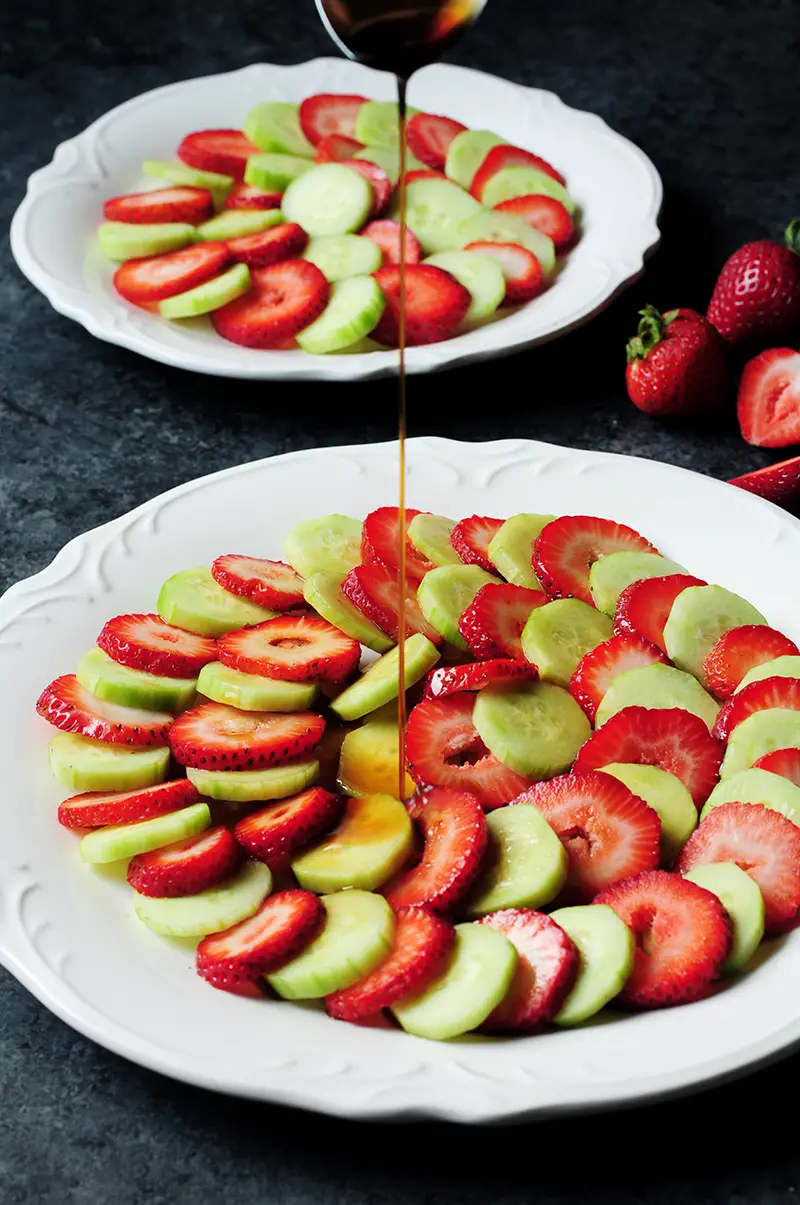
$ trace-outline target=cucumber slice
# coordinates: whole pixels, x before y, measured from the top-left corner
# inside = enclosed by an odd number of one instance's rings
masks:
[[[380,794],[395,794],[398,789],[399,743],[397,708],[391,707],[392,714],[387,716],[377,714],[360,727],[346,733],[340,749],[338,781],[343,792],[352,796]],[[416,786],[406,772],[403,798],[409,798],[415,794]]]
[[[506,145],[507,141],[490,131],[482,130],[465,130],[458,134],[450,144],[446,155],[445,174],[464,189],[469,190],[475,175],[490,150],[497,145]]]
[[[375,328],[385,309],[386,299],[378,283],[370,275],[360,275],[341,280],[332,285],[327,307],[319,317],[296,336],[296,341],[303,351],[312,354],[324,354],[338,351],[354,345]]]
[[[576,599],[559,599],[532,610],[521,635],[522,647],[526,658],[538,667],[540,676],[544,679],[566,688],[581,659],[590,651],[613,635],[613,624],[610,618],[583,601]]]
[[[397,185],[400,175],[400,154],[399,147],[385,147],[373,145],[368,146],[354,154],[353,158],[373,163],[385,171],[393,187]],[[406,173],[417,170],[426,170],[426,165],[418,159],[406,148],[405,167]],[[391,216],[399,216],[399,198],[396,198]]]
[[[146,673],[117,663],[97,646],[85,653],[78,664],[77,676],[80,683],[99,699],[130,707],[160,710],[176,713],[186,710],[194,702],[198,680],[172,678]]]
[[[239,671],[217,662],[206,664],[202,669],[197,682],[198,692],[216,702],[229,705],[245,711],[293,712],[308,710],[313,704],[320,688],[314,683],[284,681]]]
[[[258,624],[275,617],[276,613],[229,592],[218,584],[207,567],[198,567],[181,571],[168,578],[161,588],[157,605],[158,614],[168,623],[204,636],[216,637],[245,626]]]
[[[134,258],[149,257],[182,248],[194,241],[195,227],[185,223],[135,224],[109,221],[104,223],[98,228],[97,237],[101,252],[111,261],[123,261]]]
[[[498,308],[505,297],[506,287],[503,273],[495,260],[472,251],[450,251],[429,257],[423,262],[444,269],[469,291],[472,301],[465,317],[466,322],[482,321],[491,316]]]
[[[591,1018],[622,991],[633,969],[635,950],[635,940],[632,932],[608,905],[585,905],[559,909],[551,913],[551,918],[561,926],[576,946],[580,960],[577,978],[564,1004],[554,1019],[556,1025],[572,1026]]]
[[[160,302],[159,311],[162,317],[172,320],[196,317],[216,310],[248,292],[251,282],[250,271],[246,264],[241,263],[235,265],[219,276],[198,286]]]
[[[324,619],[375,652],[384,653],[393,647],[393,641],[361,613],[343,593],[341,587],[341,577],[335,572],[318,571],[306,578],[304,585],[304,598]]]
[[[718,897],[729,916],[732,927],[732,943],[729,955],[722,967],[722,974],[729,975],[745,970],[764,936],[765,914],[763,896],[756,882],[735,863],[710,863],[698,865],[685,873],[684,877],[711,892]]]
[[[486,210],[482,209],[460,222],[454,233],[454,246],[463,247],[473,242],[480,241],[515,243],[527,248],[538,260],[545,275],[549,276],[555,270],[556,256],[554,243],[548,236],[531,226],[517,214]],[[437,183],[431,180],[426,183]]]
[[[664,628],[664,643],[668,655],[675,665],[703,681],[702,668],[707,655],[722,635],[733,628],[745,625],[766,625],[767,621],[759,611],[743,598],[717,585],[689,587],[681,592],[674,601]]]
[[[697,825],[698,819],[697,809],[691,795],[680,779],[658,767],[628,763],[613,763],[602,767],[602,772],[610,774],[625,784],[631,792],[643,800],[658,814],[662,827],[661,846],[663,863],[669,868]]]
[[[318,572],[333,573],[341,581],[351,569],[361,562],[362,521],[339,514],[331,515],[299,521],[286,536],[283,549],[285,558],[300,576],[307,578]]]
[[[305,172],[290,183],[283,198],[282,207],[286,220],[297,223],[312,237],[351,233],[362,228],[372,208],[374,191],[367,179],[358,172],[339,163],[324,163]]]
[[[755,667],[746,674],[734,692],[734,694],[738,693],[747,686],[757,681],[772,677],[800,678],[800,656],[792,655],[783,655]]]
[[[149,176],[164,180],[173,185],[195,187],[211,191],[214,199],[215,209],[221,209],[234,183],[234,178],[226,174],[200,170],[178,161],[148,159],[143,162],[142,169]]]
[[[271,152],[252,156],[247,161],[244,176],[244,182],[268,192],[279,193],[285,192],[293,181],[314,168],[313,160],[303,157]]]
[[[187,767],[187,776],[201,794],[208,798],[233,802],[259,802],[283,798],[298,793],[314,783],[319,775],[319,761],[309,760],[266,769],[247,771],[209,771]]]
[[[399,112],[397,103],[388,101],[366,101],[358,110],[355,127],[355,138],[368,146],[399,148]],[[418,110],[408,106],[406,117],[408,121]]]
[[[564,885],[567,876],[568,860],[565,848],[539,810],[531,804],[521,804],[511,807],[501,807],[489,813],[486,818],[489,840],[485,866],[467,902],[466,911],[469,917],[479,917],[505,908],[525,908],[538,909],[552,901]]]
[[[464,223],[482,212],[480,204],[467,193],[448,180],[426,178],[408,183],[406,190],[406,223],[427,253],[436,253],[457,249],[464,245],[458,233]]]
[[[576,205],[564,186],[547,174],[530,166],[518,165],[504,168],[491,177],[483,189],[482,202],[489,209],[506,201],[520,196],[539,195],[549,196],[560,202],[571,216],[576,212]]]
[[[398,696],[400,687],[399,672],[399,649],[395,647],[371,664],[360,677],[331,702],[330,708],[345,721],[352,721],[380,708]],[[420,633],[416,633],[405,640],[405,658],[404,673],[406,690],[421,679],[439,660],[439,651],[433,643]]]
[[[622,672],[613,679],[597,710],[594,727],[598,728],[623,708],[631,706],[659,709],[678,708],[699,716],[712,730],[719,710],[719,705],[690,674],[661,663],[653,664]]]
[[[412,544],[418,552],[435,566],[458,565],[462,563],[450,540],[450,534],[455,526],[455,521],[438,515],[421,512],[413,518],[408,526],[407,533]]]
[[[378,888],[403,866],[414,850],[414,835],[411,819],[403,803],[389,794],[374,794],[349,799],[342,819],[337,828],[320,842],[292,862],[291,868],[301,887],[319,894],[354,888],[370,891]]]
[[[455,942],[447,968],[424,991],[392,1006],[391,1010],[405,1031],[417,1036],[437,1040],[447,1040],[478,1028],[501,1002],[511,986],[518,961],[517,950],[503,934],[487,925],[461,924],[455,927]]]
[[[199,802],[190,806],[140,822],[103,827],[87,834],[81,839],[79,847],[82,860],[88,863],[101,864],[128,859],[138,854],[145,853],[188,838],[208,828],[211,822],[210,810],[207,803]]]
[[[196,895],[170,898],[148,897],[135,893],[135,913],[147,927],[158,934],[174,938],[197,938],[222,931],[252,916],[271,891],[272,883],[271,873],[265,864],[249,860],[235,876],[212,888]]]
[[[507,581],[527,588],[540,589],[540,584],[532,568],[532,555],[534,542],[544,527],[555,519],[555,515],[529,514],[522,513],[511,517],[498,530],[490,542],[488,549],[489,558]]]
[[[800,789],[787,779],[766,770],[750,768],[733,775],[721,782],[713,789],[700,814],[701,823],[714,807],[733,802],[759,804],[779,812],[800,827]]]
[[[671,560],[654,553],[628,552],[618,552],[602,557],[591,565],[589,576],[590,589],[595,606],[601,611],[613,617],[620,594],[633,582],[644,579],[686,573],[684,569]]]
[[[447,642],[464,651],[469,651],[469,647],[458,631],[459,620],[478,592],[485,585],[499,582],[497,578],[474,565],[457,564],[441,566],[429,571],[422,580],[418,588],[418,601],[426,619]]]
[[[167,777],[170,753],[167,747],[137,748],[115,745],[73,734],[59,733],[49,742],[49,763],[53,775],[60,784],[78,791],[122,791],[151,786],[164,781]]]
[[[285,999],[317,999],[346,988],[365,976],[389,955],[394,936],[395,920],[391,907],[382,896],[354,889],[322,897],[322,903],[326,912],[326,922],[322,931],[300,956],[266,978],[271,987]]]
[[[257,234],[283,223],[285,219],[280,209],[261,210],[251,209],[229,209],[204,222],[195,229],[195,242],[224,241]]]
[[[518,773],[535,780],[546,779],[569,770],[580,747],[591,736],[591,727],[583,711],[569,693],[558,686],[540,681],[513,684],[501,683],[491,684],[477,693],[473,714],[473,723],[482,740],[498,760]]]
[[[345,234],[324,236],[311,240],[303,257],[317,266],[329,282],[333,283],[355,276],[368,276],[379,268],[382,262],[382,252],[373,240],[357,235]]]
[[[299,119],[299,104],[282,101],[269,101],[256,105],[249,113],[244,124],[243,131],[248,139],[264,152],[275,152],[313,159],[316,150],[303,133]]]
[[[800,748],[800,712],[783,708],[772,708],[751,714],[734,729],[729,739],[720,770],[720,778],[724,780],[741,771],[751,768],[758,759],[768,753],[784,748]]]

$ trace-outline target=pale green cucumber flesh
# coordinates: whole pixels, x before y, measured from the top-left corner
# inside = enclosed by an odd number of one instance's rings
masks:
[[[314,159],[315,148],[308,140],[302,130],[299,119],[299,107],[296,103],[281,101],[269,101],[256,105],[248,114],[243,127],[243,132],[252,143],[264,152],[275,152]]]
[[[293,712],[307,710],[313,705],[318,693],[318,686],[314,683],[284,681],[235,670],[216,661],[202,667],[197,683],[198,692],[211,700],[247,711]]]
[[[313,167],[289,183],[282,201],[282,210],[286,220],[297,223],[312,237],[352,233],[362,228],[371,210],[373,202],[373,190],[366,178],[357,171],[340,163],[326,163]]]
[[[395,148],[399,147],[399,116],[397,103],[393,101],[371,101],[364,103],[357,112],[355,127],[355,138],[366,145],[367,149],[374,147],[384,147]],[[408,106],[407,111],[407,119],[411,118],[418,110]]]
[[[426,253],[436,253],[458,249],[462,245],[457,232],[465,221],[482,212],[482,208],[477,201],[450,181],[427,178],[410,182],[406,189],[406,218],[408,227],[414,234]]]
[[[721,636],[733,628],[745,625],[765,625],[767,621],[749,602],[719,586],[707,585],[690,587],[680,593],[675,600],[664,628],[664,643],[668,655],[675,665],[703,681],[703,664],[706,657]]]
[[[400,687],[399,668],[399,649],[395,647],[371,664],[362,675],[331,702],[331,709],[344,721],[352,721],[380,708],[398,696]],[[420,633],[416,633],[406,639],[404,672],[406,689],[421,679],[439,660],[439,651],[433,643]]]
[[[166,779],[169,766],[169,749],[165,747],[130,748],[72,734],[58,733],[49,743],[49,760],[51,771],[60,784],[78,791],[122,791],[154,785]]]
[[[551,913],[551,918],[561,926],[576,946],[580,960],[577,978],[564,1004],[554,1020],[557,1025],[571,1026],[587,1020],[595,1015],[622,991],[633,969],[635,952],[635,940],[632,932],[608,905],[585,905],[559,909]]]
[[[435,566],[458,565],[462,563],[450,540],[450,535],[455,525],[454,521],[438,515],[421,512],[411,520],[408,526],[408,536],[412,544],[418,552]]]
[[[498,579],[475,565],[458,564],[441,566],[429,571],[422,580],[418,588],[418,601],[426,619],[447,642],[464,651],[469,651],[468,646],[458,630],[459,620],[474,599],[479,590],[486,584],[497,584]]]
[[[348,635],[379,654],[386,652],[393,647],[393,641],[361,613],[343,593],[341,587],[342,578],[337,572],[323,571],[312,572],[304,581],[304,598],[322,617]]]
[[[171,678],[133,669],[116,662],[98,647],[94,647],[82,656],[77,668],[77,676],[80,683],[99,699],[126,706],[167,711],[177,713],[189,708],[195,699],[197,680],[192,678]]]
[[[386,298],[377,282],[370,275],[358,275],[343,279],[332,285],[327,307],[319,317],[295,337],[300,348],[310,354],[329,354],[354,345],[373,330],[380,320],[386,305]]]
[[[400,155],[398,147],[384,147],[372,145],[356,152],[352,158],[356,159],[371,162],[382,169],[387,175],[393,187],[397,185],[400,175]],[[406,147],[406,158],[405,169],[407,173],[416,170],[425,170],[425,165],[419,160]],[[396,217],[399,210],[399,203],[393,209],[390,216]]]
[[[162,317],[172,320],[196,317],[216,310],[243,295],[249,290],[251,281],[249,267],[240,262],[210,281],[160,302],[159,311]]]
[[[117,222],[105,222],[98,229],[97,236],[100,249],[108,259],[119,262],[130,259],[151,257],[183,248],[194,241],[195,228],[187,223],[132,224]]]
[[[412,822],[404,804],[390,795],[381,794],[349,799],[342,819],[335,830],[292,862],[292,870],[300,886],[316,893],[323,894],[351,888],[375,891],[403,866],[413,851],[414,837]]]
[[[273,152],[267,152],[249,157],[244,174],[244,182],[268,192],[281,193],[287,190],[291,183],[313,168],[313,161],[308,158]]]
[[[502,909],[513,908],[539,909],[554,899],[566,881],[568,862],[565,847],[538,809],[529,804],[519,804],[512,807],[502,807],[488,813],[486,819],[489,841],[484,867],[466,903],[466,914],[471,917],[483,916]]]
[[[579,663],[586,654],[613,635],[613,624],[610,618],[578,599],[559,599],[534,609],[528,619],[521,635],[522,647],[526,658],[537,666],[542,678],[566,688]]]
[[[489,544],[489,558],[503,577],[510,583],[533,589],[541,589],[540,585],[532,567],[533,544],[545,526],[557,517],[553,515],[529,514],[522,513],[509,518],[495,534]]]
[[[800,712],[782,708],[772,708],[751,714],[736,727],[730,735],[720,770],[720,777],[724,780],[744,770],[751,768],[757,760],[768,753],[781,749],[800,748]]]
[[[205,830],[212,823],[208,803],[199,802],[187,807],[142,821],[99,828],[82,837],[79,848],[81,857],[86,863],[99,864],[123,860],[181,841]]]
[[[498,264],[491,258],[472,251],[450,251],[429,257],[425,263],[438,267],[452,275],[470,293],[471,303],[464,320],[468,322],[481,321],[491,316],[498,308],[504,299],[506,290],[505,278]]]
[[[167,623],[204,636],[217,637],[245,626],[258,624],[275,617],[276,613],[229,592],[217,583],[208,568],[204,566],[177,572],[164,583],[159,594],[157,606],[158,613]]]
[[[760,804],[779,812],[800,827],[800,789],[786,778],[762,769],[750,768],[733,775],[717,784],[703,807],[700,817],[701,822],[716,807],[728,803],[739,803]]]
[[[483,241],[518,244],[526,248],[537,258],[545,275],[550,276],[555,269],[556,261],[555,246],[551,238],[533,227],[517,214],[482,209],[460,222],[452,237],[456,240],[452,246],[463,248],[471,243]]]
[[[225,241],[254,235],[281,224],[285,220],[280,209],[228,209],[196,227],[195,242]]]
[[[735,695],[753,682],[772,677],[800,678],[800,656],[794,655],[784,655],[757,666],[750,670],[744,677],[734,692]]]
[[[319,775],[319,761],[309,760],[266,769],[247,771],[209,771],[187,767],[187,776],[201,795],[212,799],[233,802],[259,802],[282,798],[298,793],[314,783]]]
[[[662,862],[669,868],[697,825],[698,819],[697,809],[691,795],[680,779],[658,767],[628,763],[612,763],[601,768],[603,772],[611,775],[625,784],[632,793],[640,798],[656,812],[661,822],[662,832],[661,838]]]
[[[356,234],[345,234],[324,236],[312,239],[302,257],[314,264],[331,284],[355,276],[368,276],[379,269],[383,260],[381,250],[373,240]]]
[[[732,942],[730,952],[722,968],[722,974],[733,974],[745,969],[764,936],[765,910],[762,893],[756,882],[735,863],[711,863],[697,865],[685,873],[684,877],[711,892],[718,897],[729,916],[732,926]]]
[[[685,573],[684,569],[672,561],[655,553],[629,552],[623,551],[601,557],[592,564],[589,574],[590,589],[595,606],[601,611],[613,618],[621,592],[634,582],[645,579]]]
[[[490,150],[497,145],[505,144],[505,140],[490,131],[482,130],[467,130],[458,134],[450,144],[446,157],[445,170],[446,175],[463,189],[469,190],[475,175]]]
[[[568,771],[580,747],[591,736],[591,727],[582,709],[567,691],[551,683],[536,681],[521,683],[493,683],[477,693],[473,714],[473,723],[480,737],[495,757],[516,772],[534,780],[542,780]]]
[[[325,516],[301,520],[289,532],[284,541],[284,555],[289,564],[304,578],[321,571],[337,574],[340,582],[351,569],[361,562],[362,521],[338,513]]]
[[[696,715],[705,722],[709,729],[713,728],[720,706],[691,674],[661,663],[652,664],[621,672],[613,679],[597,710],[595,724],[598,728],[623,708],[631,706],[660,709],[678,708]]]
[[[575,202],[561,183],[538,169],[522,165],[515,165],[500,170],[488,180],[483,189],[482,202],[487,208],[492,208],[508,200],[522,196],[541,195],[549,196],[560,202],[570,215],[574,215],[576,208]]]
[[[171,184],[179,186],[197,187],[211,191],[214,196],[215,208],[221,208],[234,183],[234,178],[226,174],[199,170],[179,161],[157,160],[145,160],[142,165],[142,170],[152,177],[164,180]]]
[[[248,860],[235,875],[216,886],[196,895],[170,898],[147,897],[134,892],[136,916],[151,930],[161,935],[176,938],[198,938],[224,930],[247,919],[254,914],[271,891],[272,883],[271,873],[265,864]]]

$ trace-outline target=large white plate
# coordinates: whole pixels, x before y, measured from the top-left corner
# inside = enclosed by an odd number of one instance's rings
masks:
[[[314,92],[355,92],[382,99],[392,97],[392,78],[343,59],[320,59],[296,66],[255,65],[236,72],[190,80],[148,92],[110,111],[78,136],[59,146],[51,163],[34,174],[12,224],[11,248],[22,271],[59,312],[78,321],[93,335],[169,365],[213,375],[261,379],[283,378],[352,379],[382,376],[396,372],[397,352],[385,350],[361,355],[310,356],[302,351],[270,352],[239,348],[215,336],[207,319],[171,324],[124,302],[111,288],[112,271],[93,243],[106,198],[155,183],[140,176],[143,158],[172,158],[183,134],[202,127],[240,127],[253,104],[268,98],[298,100]],[[583,213],[583,236],[552,288],[539,299],[502,320],[447,342],[411,350],[407,362],[411,374],[508,353],[552,338],[588,320],[642,272],[645,256],[659,243],[657,221],[662,195],[661,181],[650,159],[596,116],[567,107],[554,95],[452,65],[435,65],[412,78],[411,100],[416,106],[452,116],[475,128],[491,128],[511,142],[534,150],[560,166]]]
[[[0,732],[4,785],[0,798],[0,959],[45,1005],[79,1031],[127,1058],[185,1081],[224,1091],[352,1117],[402,1118],[425,1115],[465,1122],[498,1121],[620,1104],[684,1090],[741,1071],[780,1053],[800,1037],[800,931],[772,950],[758,968],[704,1003],[597,1024],[575,1031],[511,1040],[471,1038],[439,1045],[389,1029],[358,1028],[332,1021],[314,1007],[235,998],[208,988],[191,970],[191,953],[152,935],[132,915],[130,891],[117,875],[94,872],[79,863],[75,837],[57,825],[54,806],[63,793],[49,778],[45,749],[52,730],[33,713],[37,694],[55,675],[71,671],[108,616],[152,608],[160,582],[170,573],[232,550],[279,556],[286,529],[299,518],[337,511],[360,515],[395,500],[396,444],[304,451],[234,468],[178,488],[69,543],[46,570],[11,589],[0,602],[0,669],[5,706]],[[429,438],[409,441],[409,504],[453,515],[531,511],[604,514],[634,525],[691,572],[747,595],[777,627],[800,640],[800,523],[764,501],[726,484],[666,465],[521,441],[469,444]]]

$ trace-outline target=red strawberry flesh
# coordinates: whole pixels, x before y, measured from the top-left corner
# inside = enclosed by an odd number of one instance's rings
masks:
[[[178,148],[178,158],[190,166],[203,171],[209,171],[232,176],[236,181],[243,178],[248,158],[259,153],[259,149],[239,130],[231,129],[197,131],[186,136]]]
[[[118,663],[127,667],[162,676],[177,678],[192,678],[197,676],[204,665],[216,660],[217,653],[215,640],[170,625],[157,615],[143,614],[128,614],[115,617],[105,624],[97,640],[97,645]]]
[[[800,652],[796,644],[781,633],[765,625],[746,625],[730,630],[723,634],[706,657],[703,667],[703,674],[708,689],[719,698],[727,698],[732,695],[748,672],[760,665],[784,655],[799,656]]]
[[[491,1032],[531,1032],[550,1022],[560,1009],[575,980],[579,967],[579,956],[576,948],[562,928],[549,916],[527,909],[507,909],[483,917],[480,922],[498,930],[516,947],[518,962],[512,986],[503,1002],[495,1009],[482,1028]]]
[[[467,289],[442,269],[429,264],[409,264],[406,268],[406,342],[409,347],[447,340],[454,335],[466,315],[471,303],[471,296]],[[371,336],[385,346],[398,346],[399,337],[400,266],[388,264],[373,274],[386,298],[386,307],[380,321]]]
[[[494,206],[495,211],[502,213],[510,213],[521,218],[531,226],[551,239],[557,251],[562,251],[570,247],[575,241],[575,227],[569,212],[561,202],[550,196],[538,194],[511,198]]]
[[[489,557],[488,546],[494,536],[503,524],[504,520],[474,515],[459,522],[451,529],[450,538],[451,544],[464,563],[477,565],[488,572],[497,572]]]
[[[234,871],[240,859],[241,852],[229,830],[223,826],[217,826],[182,841],[133,857],[128,866],[127,881],[140,895],[171,898],[197,894],[212,888]]]
[[[480,800],[471,792],[455,789],[439,788],[415,797],[408,808],[421,831],[424,841],[422,856],[418,864],[409,870],[402,871],[385,887],[384,894],[393,908],[424,906],[436,912],[448,913],[464,897],[479,873],[487,842],[487,828]]]
[[[508,658],[519,660],[525,660],[521,642],[521,633],[532,611],[550,600],[542,591],[505,583],[487,583],[478,592],[459,620],[459,632],[476,658],[482,660]]]
[[[304,604],[303,579],[286,563],[241,555],[231,554],[216,558],[211,567],[212,576],[225,590],[250,600],[259,605],[281,611],[288,610]]]
[[[228,248],[235,260],[246,264],[251,268],[261,268],[299,256],[305,248],[309,238],[302,228],[295,223],[283,223],[263,231],[227,241]]]
[[[461,692],[478,691],[493,682],[507,680],[534,679],[539,675],[536,667],[526,660],[503,659],[495,659],[462,665],[441,667],[431,671],[425,679],[423,699],[443,698]]]
[[[594,606],[589,586],[589,571],[593,563],[601,557],[620,551],[657,553],[651,543],[630,527],[599,517],[578,515],[558,518],[546,525],[535,541],[532,560],[534,570],[546,593],[552,598],[575,597]]]
[[[172,716],[168,713],[140,711],[99,700],[80,684],[76,676],[70,673],[55,680],[40,694],[36,707],[37,713],[61,731],[80,735],[108,743],[140,747],[165,745]]]
[[[359,111],[367,98],[358,95],[346,94],[317,94],[306,98],[300,103],[299,118],[303,132],[308,140],[316,147],[324,138],[333,135],[342,135],[354,140],[356,121]]]
[[[117,269],[113,282],[118,293],[133,304],[141,305],[153,303],[172,297],[205,283],[223,272],[234,258],[223,242],[200,243],[158,256],[129,260]]]
[[[368,514],[363,525],[361,556],[365,563],[378,562],[394,570],[399,569],[400,535],[400,516],[399,507],[385,506],[377,509]],[[434,566],[418,552],[407,537],[406,542],[406,572],[409,578],[418,582]],[[406,530],[412,519],[421,512],[410,508],[405,510]]]
[[[674,601],[681,592],[689,587],[706,585],[706,581],[692,576],[675,574],[657,578],[643,579],[633,583],[620,593],[614,618],[614,629],[616,634],[638,636],[664,651],[664,628]]]
[[[310,892],[299,889],[287,889],[268,896],[253,916],[221,932],[206,937],[198,944],[195,967],[201,976],[220,990],[231,990],[243,983],[273,972],[299,955],[316,936],[324,922],[324,909],[319,899]]]
[[[206,189],[190,187],[174,187],[140,193],[113,197],[104,203],[104,217],[108,220],[135,224],[181,222],[198,225],[213,215],[213,195]]]
[[[240,345],[254,348],[279,349],[318,317],[326,307],[331,291],[325,277],[315,265],[305,260],[290,259],[251,271],[251,291],[213,312],[211,319],[215,329],[220,336]]]
[[[296,854],[314,839],[331,828],[338,821],[344,806],[344,797],[318,787],[313,788],[255,811],[236,822],[233,831],[234,837],[250,856],[267,863],[273,871],[285,867]]]
[[[282,197],[281,193],[263,190],[255,186],[237,182],[231,190],[226,200],[226,208],[235,209],[279,209]]]
[[[616,676],[629,670],[639,668],[655,663],[667,663],[667,656],[654,645],[638,636],[626,635],[617,635],[599,645],[584,656],[575,671],[569,685],[570,692],[583,709],[590,721],[594,722],[597,710],[606,692]]]
[[[342,165],[348,167],[357,172],[367,180],[371,187],[373,195],[373,202],[371,210],[371,217],[376,218],[382,213],[388,203],[392,193],[392,185],[389,176],[381,166],[367,159],[347,159],[341,161]]]
[[[356,139],[337,133],[326,135],[317,145],[314,157],[316,163],[334,162],[350,160],[354,157],[356,153],[363,149],[363,144]]]
[[[505,144],[501,144],[490,149],[473,178],[469,192],[481,202],[484,189],[489,180],[501,170],[514,166],[526,166],[543,172],[563,185],[566,183],[564,177],[546,160],[529,151]]]
[[[58,822],[67,828],[78,829],[99,827],[110,825],[133,823],[175,811],[195,803],[199,797],[197,790],[189,780],[185,778],[161,783],[151,787],[123,792],[86,792],[68,798],[58,806]]]
[[[800,749],[794,748],[788,748],[773,751],[762,756],[754,764],[754,768],[762,769],[776,774],[789,780],[796,786],[800,787]]]
[[[751,445],[768,448],[783,448],[800,442],[800,352],[790,348],[776,348],[764,352],[754,358],[745,366],[740,381],[737,399],[737,412],[743,438]]]
[[[361,232],[362,236],[369,238],[378,245],[382,252],[384,265],[398,265],[400,261],[400,223],[392,219],[381,219],[368,223]],[[405,261],[407,265],[419,263],[422,258],[422,251],[419,243],[411,230],[406,227],[405,248]]]
[[[359,643],[326,621],[314,615],[283,615],[254,626],[228,633],[219,639],[217,649],[220,662],[235,670],[290,681],[337,680],[347,678],[358,667],[361,651]]]
[[[410,151],[422,162],[434,170],[443,170],[449,146],[455,138],[467,128],[459,122],[449,118],[425,113],[416,113],[407,122],[407,140]]]
[[[282,765],[302,757],[318,743],[325,729],[325,720],[313,712],[286,713],[245,711],[209,701],[183,713],[173,723],[169,732],[170,747],[174,758],[183,765],[204,769],[247,770]]]
[[[506,286],[505,298],[502,304],[508,306],[526,303],[540,294],[544,287],[544,274],[540,263],[536,256],[525,247],[512,243],[495,243],[483,241],[476,241],[466,245],[464,250],[477,252],[495,260],[502,271]]]
[[[399,613],[401,589],[397,571],[379,563],[355,566],[342,583],[342,592],[361,612],[389,636],[396,640],[399,633]],[[413,581],[408,580],[405,592],[405,622],[407,634],[420,633],[437,645],[441,642],[441,636],[426,620],[417,599],[416,587]]]
[[[796,514],[800,493],[800,455],[730,479],[729,483],[792,511]]]
[[[800,711],[800,680],[792,678],[776,676],[753,682],[731,697],[719,711],[713,730],[714,736],[721,741],[727,741],[736,727],[754,713],[775,708]]]

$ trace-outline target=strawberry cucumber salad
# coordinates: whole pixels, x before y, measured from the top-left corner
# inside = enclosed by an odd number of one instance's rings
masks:
[[[145,160],[142,171],[165,186],[107,200],[97,240],[103,253],[118,264],[113,285],[124,299],[174,321],[208,314],[218,336],[248,348],[301,349],[309,353],[359,352],[397,346],[399,334],[400,261],[398,105],[357,96],[314,95],[297,104],[274,100],[257,105],[241,130],[217,129],[188,133],[177,149],[177,160]],[[420,344],[445,340],[489,319],[501,308],[529,302],[544,289],[555,272],[557,257],[575,243],[575,206],[562,175],[544,159],[485,130],[471,130],[451,118],[410,110],[406,146],[407,232],[405,239],[407,343]]]
[[[197,940],[196,971],[218,990],[290,1000],[321,1000],[333,1018],[354,1022],[392,1017],[409,1034],[444,1040],[474,1030],[513,1034],[584,1022],[610,1003],[641,1010],[696,1001],[748,965],[762,938],[791,928],[800,909],[800,651],[745,599],[689,573],[630,527],[601,517],[528,514],[460,520],[409,510],[405,581],[398,580],[399,511],[383,506],[361,520],[337,514],[299,522],[286,537],[283,562],[231,553],[166,580],[153,613],[112,617],[76,668],[44,689],[36,710],[58,730],[48,749],[53,776],[74,793],[57,811],[87,865],[126,862],[135,916],[155,934]],[[398,783],[398,612],[405,598],[406,776]]]

